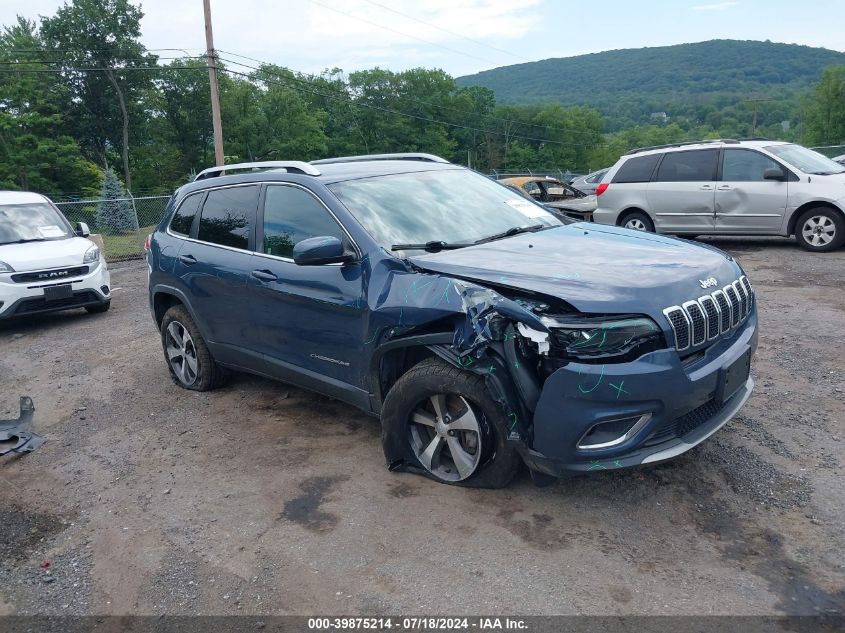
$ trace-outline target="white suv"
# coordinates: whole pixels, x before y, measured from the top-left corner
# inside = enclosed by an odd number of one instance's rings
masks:
[[[833,251],[845,243],[845,167],[818,153],[795,144],[761,140],[744,141],[722,140],[680,144],[635,150],[625,155],[610,169],[597,189],[598,205],[593,221],[629,228],[690,236],[713,234],[794,236],[801,246],[812,251]]]
[[[0,191],[0,320],[39,313],[83,307],[90,312],[106,312],[110,305],[110,278],[106,263],[102,258],[99,248],[86,238],[89,234],[88,227],[80,222],[74,229],[55,205],[47,198],[39,194],[23,192]]]

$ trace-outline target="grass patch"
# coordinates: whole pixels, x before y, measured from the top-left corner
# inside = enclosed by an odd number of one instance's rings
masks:
[[[114,235],[103,234],[101,235],[104,245],[104,254],[107,261],[112,261],[124,259],[138,258],[144,256],[144,244],[148,235],[154,231],[155,227],[155,226],[142,227],[138,230]]]

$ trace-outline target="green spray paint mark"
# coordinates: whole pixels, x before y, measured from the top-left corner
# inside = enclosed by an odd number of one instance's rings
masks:
[[[596,460],[594,460],[589,467],[588,470],[606,470],[607,468]]]
[[[494,373],[496,368],[494,367],[496,366],[492,365],[488,368],[488,372],[490,373]]]
[[[580,392],[586,394],[590,393],[594,391],[599,387],[603,380],[604,376],[605,369],[605,365],[602,364],[600,374],[597,379],[595,384],[591,388],[586,388],[582,385],[579,384],[578,388]]]
[[[613,388],[617,392],[616,399],[619,399],[622,393],[629,394],[624,388],[624,379],[617,385],[613,383],[609,383],[609,386]]]
[[[618,460],[614,460],[613,465],[614,463],[614,466],[621,468],[622,466],[621,462]]]
[[[517,425],[518,421],[517,417],[515,413],[511,412],[508,416],[508,419],[511,420],[511,424],[509,428],[512,432],[514,429]]]

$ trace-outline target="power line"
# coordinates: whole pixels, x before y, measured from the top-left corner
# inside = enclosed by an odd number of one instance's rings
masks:
[[[340,10],[314,0],[307,0],[310,2],[323,8],[382,29],[412,39],[446,50],[452,53],[472,58],[487,63],[495,65],[494,61],[471,54],[409,34],[355,15],[355,14]]]
[[[511,52],[488,44],[453,31],[441,27],[397,10],[388,6],[372,0],[364,0],[368,3],[424,25],[426,25],[446,33],[473,43],[477,45],[497,51],[527,62],[535,61]]]
[[[207,73],[207,68],[203,66],[191,67],[193,66],[158,66],[150,67],[129,66],[125,67],[68,67],[57,69],[12,69],[0,68],[0,73],[12,73],[29,74],[52,73],[83,72],[115,72],[138,71],[153,71],[190,70],[199,70]]]

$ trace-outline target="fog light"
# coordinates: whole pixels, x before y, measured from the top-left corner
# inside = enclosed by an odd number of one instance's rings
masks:
[[[582,436],[577,445],[578,450],[594,450],[612,447],[623,443],[632,437],[647,424],[652,416],[651,412],[642,415],[616,419],[600,422],[594,425]]]
[[[108,286],[107,285],[103,285],[100,289],[104,295],[108,295],[110,294],[110,290]]]

